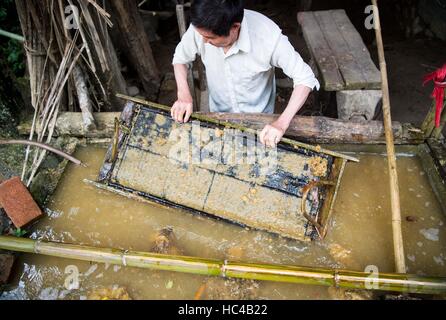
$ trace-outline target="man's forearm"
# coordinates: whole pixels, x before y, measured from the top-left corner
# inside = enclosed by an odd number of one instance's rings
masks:
[[[191,98],[190,88],[189,87],[187,78],[188,76],[188,70],[187,65],[183,64],[175,64],[174,67],[174,72],[177,85],[178,93],[178,99],[186,99]]]
[[[297,113],[302,107],[306,101],[308,97],[311,92],[310,88],[304,85],[297,85],[294,89],[287,107],[276,122],[285,131],[289,126],[292,120]]]

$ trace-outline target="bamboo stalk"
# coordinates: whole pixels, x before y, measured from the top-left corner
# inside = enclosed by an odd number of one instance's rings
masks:
[[[316,152],[321,153],[355,162],[360,162],[357,158],[333,151],[325,149],[315,146],[296,141],[288,138],[284,138],[280,141],[282,142],[296,148],[304,148]],[[193,119],[204,121],[229,128],[238,130],[254,135],[258,134],[256,130],[246,127],[240,124],[233,123],[226,121],[222,121],[197,113],[193,113],[190,118]],[[169,112],[171,108],[167,106],[155,103],[138,98],[128,96],[120,94],[116,94],[117,97],[143,105],[149,106],[157,109]]]
[[[229,277],[233,278],[280,282],[298,284],[324,286],[335,286],[341,288],[371,290],[426,294],[446,294],[446,278],[388,273],[381,273],[372,279],[369,273],[335,269],[265,264],[242,263],[194,257],[180,256],[94,247],[33,240],[8,236],[0,236],[0,248],[6,250],[38,254],[55,257],[141,268],[146,269],[167,271],[209,276]]]
[[[17,41],[24,42],[25,40],[25,38],[23,36],[16,34],[0,29],[0,35],[4,36]]]
[[[380,65],[382,80],[383,102],[384,128],[385,127],[388,162],[392,218],[393,241],[394,247],[394,252],[396,269],[398,273],[406,273],[406,269],[401,222],[401,213],[398,177],[393,133],[392,128],[390,96],[389,92],[387,68],[386,63],[381,28],[380,18],[377,0],[372,0],[374,16],[375,29]]]

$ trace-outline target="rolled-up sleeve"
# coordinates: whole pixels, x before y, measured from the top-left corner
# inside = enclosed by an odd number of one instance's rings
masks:
[[[187,64],[191,63],[195,61],[198,50],[197,36],[194,28],[191,24],[186,32],[183,36],[180,42],[177,46],[174,55],[173,59],[172,64]]]
[[[313,90],[315,88],[319,91],[320,85],[309,65],[304,62],[302,58],[289,41],[287,37],[281,34],[273,53],[271,64],[282,69],[285,74],[293,80],[295,87],[299,85],[304,85]]]

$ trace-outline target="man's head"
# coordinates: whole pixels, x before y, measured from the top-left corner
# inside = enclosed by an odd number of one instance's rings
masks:
[[[244,5],[243,0],[194,0],[191,9],[191,22],[197,30],[203,37],[204,41],[218,47],[227,47],[233,44],[238,38],[239,33],[244,14]]]

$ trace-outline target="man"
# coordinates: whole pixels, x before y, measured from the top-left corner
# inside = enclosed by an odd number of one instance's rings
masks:
[[[243,0],[194,0],[191,9],[191,24],[175,51],[173,63],[178,90],[178,99],[174,104],[171,111],[172,117],[178,122],[188,122],[193,109],[193,102],[187,80],[187,65],[195,60],[196,55],[200,55],[205,66],[210,98],[210,112],[250,113],[274,113],[276,88],[275,81],[275,67],[281,68],[294,82],[294,89],[286,109],[277,120],[264,128],[259,136],[262,143],[274,148],[279,143],[289,126],[292,119],[304,104],[310,92],[315,88],[319,89],[319,84],[310,68],[295,50],[276,24],[264,15],[250,10],[244,10]]]

